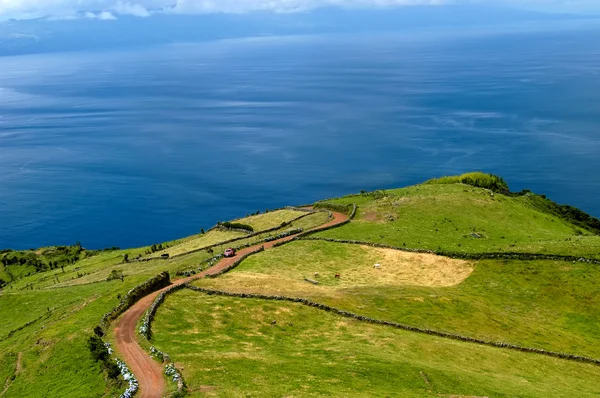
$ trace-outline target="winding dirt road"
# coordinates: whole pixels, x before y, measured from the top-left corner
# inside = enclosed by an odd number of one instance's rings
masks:
[[[192,276],[174,281],[172,285],[150,294],[139,300],[118,319],[114,331],[116,342],[115,348],[139,382],[139,397],[144,398],[162,398],[165,390],[165,379],[161,365],[151,358],[137,342],[136,325],[159,293],[174,285],[178,285],[213,274],[217,273],[231,265],[238,257],[251,252],[264,245],[265,250],[272,248],[277,243],[290,241],[300,234],[296,234],[269,242],[259,244],[238,251],[237,256],[232,258],[224,258],[212,267],[202,272]],[[348,216],[341,213],[333,212],[333,219],[326,223],[315,228],[321,228],[340,224],[348,220]]]

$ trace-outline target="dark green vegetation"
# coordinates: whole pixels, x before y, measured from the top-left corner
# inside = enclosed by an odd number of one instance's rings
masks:
[[[160,349],[169,353],[183,369],[192,396],[366,396],[437,397],[461,396],[526,397],[591,397],[600,393],[599,371],[598,367],[527,354],[457,342],[363,323],[292,303],[210,296],[185,289],[170,296],[159,310],[155,322],[155,343]]]
[[[239,229],[244,230],[249,232],[253,232],[255,230],[252,226],[245,224],[237,222],[219,222],[217,226],[222,227],[226,229]]]
[[[600,367],[433,337],[360,322],[291,303],[207,296],[185,289],[168,297],[158,312],[151,342],[181,365],[193,396],[319,396],[468,396],[583,397],[600,395]],[[295,242],[251,256],[228,274],[196,284],[225,290],[298,296],[366,316],[478,338],[600,358],[600,292],[596,282],[600,279],[600,265],[585,262],[493,260],[468,261],[347,244],[308,240]],[[328,222],[327,211],[313,214],[287,209],[232,221],[266,232],[248,236],[247,232],[214,229],[199,235],[142,248],[93,252],[79,246],[1,253],[0,279],[8,283],[0,293],[0,393],[4,397],[68,396],[73,397],[110,397],[123,390],[123,378],[116,376],[97,340],[100,318],[116,307],[132,288],[167,270],[171,276],[209,267],[211,258],[229,246],[244,245]],[[598,220],[568,206],[562,206],[531,192],[510,193],[502,178],[471,173],[407,188],[363,193],[321,202],[318,207],[350,214],[354,203],[359,206],[355,219],[341,227],[314,234],[310,238],[348,239],[465,255],[507,252],[570,255],[600,259]],[[305,278],[317,279],[318,285],[306,282]]]
[[[510,190],[507,183],[500,177],[490,174],[479,172],[472,172],[457,176],[448,176],[432,179],[424,183],[427,184],[466,184],[474,187],[485,188],[497,193],[509,194]]]

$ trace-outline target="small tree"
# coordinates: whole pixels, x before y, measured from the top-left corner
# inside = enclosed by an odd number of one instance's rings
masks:
[[[116,270],[112,270],[107,278],[107,281],[115,280],[116,279],[120,279],[123,281],[124,276],[122,270],[118,269],[114,269]]]
[[[93,334],[88,340],[88,347],[91,353],[92,358],[95,362],[102,361],[106,361],[109,357],[108,350],[104,344],[101,338]]]
[[[123,257],[123,262],[126,263],[127,263],[129,258],[129,254],[127,253],[125,253]]]
[[[94,329],[94,334],[100,338],[104,336],[104,333],[101,327],[100,326],[96,326]]]

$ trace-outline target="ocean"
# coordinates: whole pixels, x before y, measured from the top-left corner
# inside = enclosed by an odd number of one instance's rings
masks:
[[[335,35],[268,37],[164,45],[132,49],[0,57],[0,248],[23,249],[80,242],[87,248],[142,246],[194,234],[221,221],[260,211],[358,192],[406,186],[439,176],[479,170],[504,176],[513,190],[527,188],[600,217],[600,29],[582,29],[452,33]]]

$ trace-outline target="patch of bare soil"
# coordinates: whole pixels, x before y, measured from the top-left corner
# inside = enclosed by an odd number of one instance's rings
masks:
[[[363,219],[370,222],[377,222],[378,217],[376,211],[370,211],[372,212],[367,212],[363,215]]]

